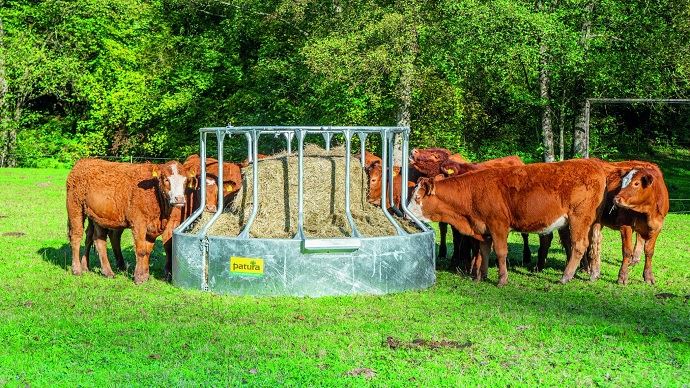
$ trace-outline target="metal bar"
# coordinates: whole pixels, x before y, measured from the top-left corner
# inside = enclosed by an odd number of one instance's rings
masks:
[[[253,195],[252,212],[244,227],[238,236],[240,238],[250,238],[250,231],[254,221],[258,213],[259,201],[258,194],[259,196],[258,173],[258,144],[260,135],[258,131],[254,131],[249,138],[250,141],[247,147],[251,149],[252,157],[252,181]]]
[[[381,168],[382,168],[381,181],[381,201],[380,206],[383,212],[386,217],[391,223],[395,229],[398,235],[405,235],[407,234],[398,224],[395,220],[390,214],[387,209],[386,199],[387,175],[387,171],[388,167],[386,162],[388,159],[387,151],[388,153],[388,143],[387,139],[388,135],[388,130],[381,130],[382,144],[382,154],[381,158],[383,162]]]
[[[686,103],[690,103],[690,99],[656,99],[634,98],[619,98],[621,99],[613,98],[589,98],[587,100],[593,103],[656,103],[665,103],[669,104],[680,103],[678,104]]]
[[[251,144],[251,134],[249,133],[245,133],[245,138],[246,136],[248,146],[247,149],[247,160],[250,164],[251,163],[253,162],[253,158]]]
[[[298,207],[298,229],[296,234],[293,238],[304,240],[305,238],[303,227],[303,211],[304,193],[303,172],[304,142],[304,138],[306,134],[302,129],[296,129],[295,132],[298,137]]]
[[[366,141],[367,133],[365,132],[357,132],[358,136],[360,140],[360,156],[362,168],[365,168],[365,161],[366,145]]]
[[[408,191],[407,187],[409,163],[409,130],[403,133],[403,143],[401,172],[402,176],[401,208],[406,215],[423,231],[426,232],[430,230],[427,226],[411,213],[407,206],[408,199],[407,198]]]
[[[217,178],[218,192],[218,203],[217,210],[207,224],[202,229],[199,233],[200,236],[205,236],[212,225],[217,221],[223,210],[223,152],[224,138],[227,134],[224,132],[219,130],[216,134],[217,138],[217,143],[218,153],[217,157],[219,168],[219,173]],[[202,160],[202,171],[206,170],[205,160]],[[204,174],[204,179],[202,182],[202,187],[205,186],[205,172]]]
[[[359,132],[368,133],[380,133],[383,129],[393,133],[402,133],[405,129],[402,127],[382,127],[372,126],[368,127],[346,126],[334,126],[330,127],[318,126],[309,126],[305,127],[291,126],[276,126],[272,127],[264,126],[247,126],[245,127],[208,127],[199,129],[200,132],[214,133],[219,130],[229,133],[244,133],[256,130],[269,133],[294,132],[298,130],[312,134],[321,134],[325,132],[336,133],[340,133],[344,130],[348,129]]]
[[[343,133],[345,137],[346,150],[345,159],[345,207],[346,217],[351,228],[351,237],[361,237],[361,235],[357,229],[351,213],[350,204],[350,186],[351,156],[351,138],[352,134],[350,130],[345,130]]]
[[[205,182],[206,176],[205,166],[206,154],[206,133],[200,133],[200,144],[201,170],[201,199],[199,208],[187,219],[180,225],[176,228],[175,232],[181,233],[195,220],[202,214],[205,207],[206,186]],[[193,204],[188,204],[185,206],[190,206]]]
[[[391,207],[396,207],[394,200],[394,183],[395,173],[393,160],[393,156],[394,142],[392,134],[388,134],[387,139],[389,152],[388,155],[388,160],[385,161],[386,165],[390,173],[390,178],[386,184],[388,185],[389,195],[388,195]]]
[[[331,144],[331,140],[333,133],[329,131],[322,133],[325,143],[325,147],[327,152],[330,151]]]

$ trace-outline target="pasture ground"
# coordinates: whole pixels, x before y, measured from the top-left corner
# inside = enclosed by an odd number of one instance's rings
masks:
[[[64,196],[65,170],[29,169],[0,169],[0,386],[151,385],[331,385],[522,385],[689,386],[690,372],[690,215],[669,215],[657,246],[655,261],[656,287],[642,283],[642,265],[633,267],[629,286],[616,285],[621,244],[616,233],[607,229],[604,236],[602,279],[593,283],[580,274],[567,285],[556,284],[564,266],[564,255],[555,241],[544,272],[536,275],[521,266],[520,235],[511,235],[509,285],[499,289],[495,284],[497,273],[493,260],[488,282],[475,283],[465,277],[439,269],[437,285],[427,290],[383,296],[308,298],[261,298],[222,296],[179,289],[161,280],[164,255],[159,242],[152,262],[155,279],[136,287],[129,273],[121,273],[114,279],[102,278],[92,256],[94,271],[78,278],[70,274]],[[125,258],[133,269],[132,237],[127,231],[123,239]],[[536,252],[537,238],[532,236],[532,250]]]

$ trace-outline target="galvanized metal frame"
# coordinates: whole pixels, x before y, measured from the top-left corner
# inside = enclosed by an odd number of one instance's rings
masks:
[[[207,134],[216,135],[218,149],[219,181],[223,179],[223,148],[225,138],[243,134],[247,141],[247,158],[253,165],[252,183],[254,188],[252,211],[243,228],[236,237],[209,236],[208,232],[224,209],[223,189],[218,192],[218,209],[196,235],[183,232],[203,213],[203,205],[174,231],[173,248],[173,282],[179,285],[223,292],[230,282],[240,287],[232,293],[250,294],[335,295],[353,292],[377,293],[427,287],[434,282],[435,256],[433,230],[412,215],[407,206],[407,190],[409,141],[409,127],[355,127],[291,126],[269,127],[260,126],[234,127],[200,128],[200,153],[202,166],[206,165]],[[334,134],[343,134],[346,151],[345,212],[351,231],[350,237],[319,239],[306,237],[304,231],[304,146],[306,135],[322,134],[328,151]],[[258,145],[261,134],[284,135],[289,155],[293,137],[297,136],[298,178],[298,224],[296,233],[291,240],[252,238],[249,233],[259,211],[258,162]],[[381,210],[394,228],[397,235],[388,237],[363,237],[357,228],[350,209],[350,183],[352,136],[359,136],[361,156],[363,165],[367,134],[379,134],[382,141]],[[268,277],[263,283],[273,290],[262,290],[255,287],[257,283],[243,280],[228,280],[218,283],[218,270],[227,275],[227,263],[223,262],[223,249],[246,254],[252,252],[272,257],[267,263],[272,272],[287,271],[288,267],[306,263],[331,277],[320,278],[305,273],[298,276],[327,282],[307,293],[302,285],[296,286],[286,278]],[[403,136],[403,164],[401,168],[401,211],[420,229],[420,233],[407,233],[390,214],[386,205],[386,197],[393,204],[394,183],[392,149],[395,135]],[[356,268],[372,268],[371,264],[378,268],[372,272],[357,273]],[[206,185],[202,183],[200,196],[203,204],[206,197]],[[201,168],[202,182],[206,180],[206,170]],[[368,257],[373,261],[369,264],[358,261]],[[273,252],[282,252],[282,258],[276,258]],[[293,251],[295,245],[290,240],[300,245],[301,249]],[[386,274],[385,268],[390,268],[391,273]],[[395,274],[403,278],[389,278]],[[343,275],[350,280],[343,282]],[[183,277],[176,280],[176,274]]]

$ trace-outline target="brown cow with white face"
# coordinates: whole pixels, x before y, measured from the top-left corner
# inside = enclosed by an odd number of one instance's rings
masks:
[[[118,163],[95,159],[82,159],[76,163],[67,178],[67,204],[69,235],[72,251],[72,271],[76,276],[88,270],[88,263],[80,261],[80,248],[81,238],[84,231],[84,222],[87,217],[93,222],[94,228],[93,236],[100,260],[103,273],[109,277],[115,276],[108,261],[106,249],[106,237],[109,229],[120,230],[126,228],[132,228],[136,253],[136,265],[134,273],[134,281],[138,284],[149,279],[149,258],[156,238],[163,233],[167,226],[172,210],[185,206],[185,185],[187,180],[185,168],[179,162],[173,161],[163,164],[136,164]]]
[[[437,181],[426,178],[420,180],[413,195],[410,209],[415,216],[426,221],[442,221],[450,224],[463,234],[479,240],[482,253],[479,278],[484,277],[488,268],[487,263],[492,243],[498,258],[499,274],[499,285],[506,285],[508,276],[506,260],[508,249],[507,238],[510,230],[545,234],[567,226],[571,233],[571,246],[569,259],[560,282],[564,283],[572,279],[592,236],[600,227],[597,222],[601,214],[606,186],[606,175],[597,161],[581,160],[572,160],[556,163],[540,163],[522,166],[488,169]]]
[[[655,164],[647,165],[642,168],[629,170],[623,177],[620,190],[613,200],[616,206],[622,209],[619,213],[615,225],[620,227],[623,244],[623,259],[618,279],[619,283],[626,284],[628,280],[628,266],[633,258],[632,239],[633,232],[637,232],[644,244],[645,262],[643,277],[646,283],[654,285],[655,281],[652,270],[652,259],[657,238],[662,228],[665,217],[668,213],[669,207],[669,200],[668,191],[661,172]]]

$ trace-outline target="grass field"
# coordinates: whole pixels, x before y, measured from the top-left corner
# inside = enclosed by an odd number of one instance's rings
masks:
[[[477,284],[465,277],[440,270],[437,284],[429,290],[384,296],[308,298],[260,298],[221,296],[179,289],[161,280],[164,255],[159,243],[153,261],[155,278],[141,286],[135,286],[129,273],[108,280],[95,271],[78,278],[70,274],[63,186],[68,171],[37,169],[0,169],[0,320],[0,386],[153,385],[344,385],[472,385],[689,386],[690,378],[690,215],[669,215],[657,245],[655,260],[656,287],[643,284],[641,265],[631,268],[631,285],[616,285],[620,246],[615,232],[605,231],[602,279],[593,283],[580,274],[567,285],[557,284],[564,266],[564,255],[554,242],[544,273],[534,274],[520,266],[519,235],[511,235],[509,286],[496,288],[497,271],[492,264],[488,282]],[[129,232],[123,237],[125,257],[134,268]]]

